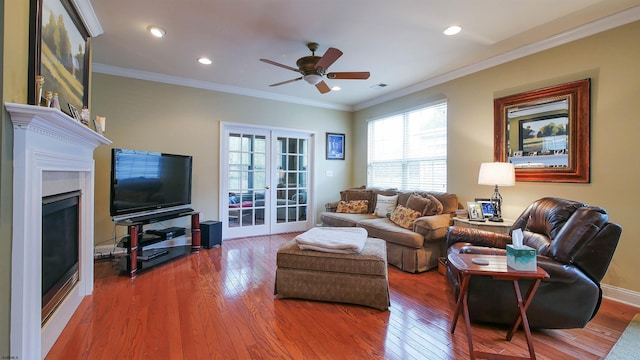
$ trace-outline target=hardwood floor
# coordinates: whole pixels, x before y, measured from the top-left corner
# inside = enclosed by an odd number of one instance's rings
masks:
[[[276,251],[294,234],[226,240],[223,246],[180,258],[140,274],[134,281],[120,274],[109,261],[95,263],[95,285],[93,295],[85,299],[48,355],[47,359],[364,359],[464,359],[469,357],[463,320],[459,320],[455,334],[451,335],[448,330],[455,303],[453,293],[444,276],[432,271],[420,274],[409,274],[389,266],[391,306],[387,312],[359,306],[288,299],[275,299],[273,293]],[[533,331],[534,345],[538,359],[601,359],[607,354],[633,317],[640,309],[605,299],[597,316],[583,329]],[[472,324],[475,350],[522,356],[527,356],[525,337],[520,330],[510,343],[504,339],[507,328]]]

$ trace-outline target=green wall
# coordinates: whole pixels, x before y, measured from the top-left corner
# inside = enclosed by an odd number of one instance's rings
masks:
[[[424,103],[432,98],[447,97],[448,104],[448,190],[458,194],[461,203],[480,197],[489,197],[493,188],[476,184],[480,162],[493,161],[493,99],[520,92],[591,77],[591,184],[517,182],[516,187],[503,187],[500,192],[504,198],[503,217],[515,219],[530,202],[545,196],[552,196],[569,198],[606,208],[612,221],[622,224],[623,233],[611,265],[603,282],[613,286],[640,292],[640,278],[635,275],[640,257],[636,235],[640,231],[640,224],[637,220],[637,201],[640,197],[640,171],[634,145],[640,132],[640,101],[640,68],[637,64],[640,57],[640,22],[635,22],[618,28],[482,71],[359,111],[355,115],[356,153],[366,154],[366,120]],[[366,182],[366,166],[359,165],[354,171],[354,183]],[[364,155],[354,161],[355,164],[367,164]]]
[[[325,161],[325,132],[345,133],[347,141],[347,154],[351,154],[352,122],[352,113],[262,99],[102,74],[93,74],[91,114],[106,116],[106,137],[113,141],[112,146],[102,146],[95,150],[94,157],[96,161],[95,244],[113,244],[114,225],[109,215],[110,148],[114,147],[194,155],[192,206],[200,212],[200,220],[219,219],[219,194],[220,122],[252,124],[279,128],[308,130],[316,133],[315,150],[316,157],[315,182],[317,186],[316,214],[324,210],[324,203],[338,199],[338,190],[350,185],[353,160],[337,161]],[[333,171],[334,177],[325,176],[328,170]],[[124,233],[124,227],[117,227],[118,234]]]

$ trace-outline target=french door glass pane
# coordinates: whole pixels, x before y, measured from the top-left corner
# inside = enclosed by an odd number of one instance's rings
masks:
[[[278,151],[276,163],[278,172],[277,171],[278,182],[276,194],[276,219],[277,223],[284,223],[302,221],[306,221],[307,214],[306,210],[308,187],[308,141],[305,139],[301,139],[290,137],[277,137],[277,147]]]
[[[231,133],[228,140],[229,165],[228,177],[229,189],[229,207],[228,211],[229,221],[229,227],[237,227],[258,225],[264,223],[264,198],[266,183],[266,137],[262,135]]]

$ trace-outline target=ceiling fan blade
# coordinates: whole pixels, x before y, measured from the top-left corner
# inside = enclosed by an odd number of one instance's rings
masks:
[[[266,59],[260,59],[260,61],[277,66],[283,68],[297,72],[301,72],[300,70],[286,65],[282,64]]]
[[[322,81],[317,84],[316,83],[316,87],[320,92],[320,93],[324,94],[331,91],[328,85],[323,81]]]
[[[322,71],[324,71],[328,69],[340,56],[342,56],[343,52],[335,48],[329,48],[325,53],[317,62],[315,66],[316,69],[322,69]]]
[[[325,74],[328,79],[360,79],[362,80],[367,79],[371,76],[369,72],[332,72],[332,73]]]
[[[297,78],[281,82],[272,84],[268,86],[272,87],[281,85],[293,82],[303,79],[303,77],[298,77],[300,78]]]

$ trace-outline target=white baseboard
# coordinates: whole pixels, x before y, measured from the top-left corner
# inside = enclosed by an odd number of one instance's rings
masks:
[[[626,304],[637,307],[640,307],[640,292],[637,292],[626,289],[613,286],[605,284],[600,284],[603,292],[603,297],[608,299]]]

